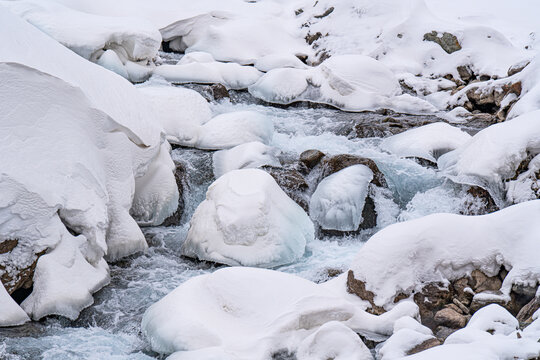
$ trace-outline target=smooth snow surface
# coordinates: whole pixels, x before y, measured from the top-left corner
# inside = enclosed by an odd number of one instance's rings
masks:
[[[324,229],[347,231],[356,231],[363,220],[362,213],[364,206],[370,183],[373,178],[373,173],[367,166],[361,165],[354,165],[341,170],[323,179],[318,185],[310,200],[309,208],[311,217]]]
[[[450,214],[436,214],[410,221],[392,225],[380,231],[368,240],[358,254],[351,266],[356,278],[366,282],[366,288],[375,293],[374,301],[378,306],[392,307],[394,296],[400,293],[408,294],[415,290],[420,290],[424,283],[452,280],[469,275],[472,270],[479,269],[490,276],[497,274],[502,266],[510,270],[503,282],[501,289],[502,295],[508,297],[513,284],[529,285],[534,286],[540,279],[540,269],[535,255],[539,249],[535,234],[539,231],[537,217],[540,212],[540,199],[515,205],[491,214],[480,216],[465,216]]]
[[[243,169],[230,171],[222,176],[209,187],[205,200],[198,207],[190,223],[190,229],[183,247],[183,254],[190,257],[232,265],[271,267],[292,263],[303,256],[307,242],[314,239],[313,224],[303,209],[287,196],[268,173],[258,169]]]
[[[14,326],[23,324],[30,320],[30,319],[24,310],[19,307],[17,303],[13,300],[5,288],[4,285],[0,284],[0,307],[2,310],[0,313],[0,327],[9,326]]]
[[[228,172],[234,170],[248,168],[257,168],[265,165],[277,167],[280,167],[281,165],[277,157],[279,151],[272,147],[256,141],[243,144],[227,150],[222,150],[218,151],[213,154],[213,172],[216,179]]]

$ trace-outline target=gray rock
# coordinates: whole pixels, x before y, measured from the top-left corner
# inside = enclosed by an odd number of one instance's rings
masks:
[[[440,37],[438,31],[431,31],[433,32],[424,34],[423,41],[431,41],[436,43],[441,46],[442,49],[449,54],[461,50],[461,46],[456,36],[452,34],[444,31]]]

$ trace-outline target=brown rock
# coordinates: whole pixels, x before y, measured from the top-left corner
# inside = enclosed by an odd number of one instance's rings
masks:
[[[315,15],[314,18],[320,19],[325,17],[329,15],[334,11],[334,7],[331,7],[329,8],[323,13],[319,15]]]
[[[305,38],[306,42],[310,45],[311,45],[316,41],[323,36],[321,32],[315,32],[317,33],[313,34],[308,33]]]
[[[505,308],[511,312],[512,313],[509,308],[508,304],[509,303],[504,300],[495,296],[495,297],[484,300],[483,299],[473,298],[473,301],[471,302],[470,309],[473,313],[477,311],[481,308],[488,305],[493,304],[497,304]],[[500,292],[488,292],[493,294],[494,295],[501,295]]]
[[[470,304],[474,295],[469,291],[465,289],[470,288],[469,283],[469,278],[461,278],[452,282],[452,284],[456,298],[453,299],[453,302],[458,301],[465,306],[471,305]]]
[[[489,277],[480,270],[475,270],[471,273],[472,283],[472,289],[477,293],[488,291],[493,292],[499,291],[502,285],[501,279],[497,276]]]
[[[474,73],[473,72],[469,66],[465,66],[461,65],[463,66],[458,66],[457,69],[459,75],[463,81],[468,82],[474,77]]]
[[[282,168],[270,166],[263,166],[262,169],[269,173],[274,178],[278,184],[286,194],[307,212],[309,208],[305,192],[310,188],[302,174],[298,170],[291,168]]]
[[[441,345],[443,343],[437,338],[433,338],[426,340],[420,344],[414,347],[406,352],[406,355],[412,355],[431,348],[437,346]]]
[[[418,305],[421,318],[422,324],[434,330],[438,324],[434,319],[435,313],[443,308],[447,304],[451,303],[453,294],[451,290],[446,288],[439,284],[432,283],[425,285],[421,292],[415,293],[413,298],[415,303]]]
[[[175,174],[174,173],[177,186],[179,193],[179,197],[177,210],[171,215],[167,218],[164,221],[161,225],[164,226],[175,226],[179,225],[184,211],[184,200],[183,196],[184,192],[184,189],[187,185],[185,177],[186,171],[185,166],[181,163],[175,162],[176,167]]]
[[[3,254],[11,251],[12,250],[17,246],[19,241],[16,239],[9,239],[1,242],[0,243],[0,254]]]
[[[31,289],[33,285],[33,279],[35,268],[40,257],[46,253],[46,249],[34,255],[34,261],[28,266],[20,268],[13,266],[10,267],[10,272],[6,271],[6,267],[0,264],[0,282],[2,283],[9,294],[14,294],[17,290],[22,289]]]
[[[224,85],[220,84],[214,84],[210,86],[210,87],[214,100],[220,100],[224,98],[230,98],[230,95],[227,89]]]
[[[532,316],[540,307],[540,298],[538,297],[534,297],[530,302],[523,307],[521,309],[517,315],[517,319],[520,323],[521,324],[528,324],[532,322]]]
[[[326,177],[338,171],[350,166],[355,165],[364,165],[370,168],[374,175],[372,182],[374,185],[382,187],[388,187],[384,176],[376,164],[373,160],[356,155],[346,154],[341,154],[323,158],[321,164],[323,168],[322,173],[321,179]]]
[[[354,278],[354,274],[352,270],[349,270],[347,276],[347,291],[351,294],[356,295],[362,299],[368,301],[372,307],[366,310],[369,312],[376,315],[379,315],[385,312],[384,308],[378,306],[374,304],[374,293],[366,289],[365,282],[358,280]]]
[[[474,214],[477,215],[491,213],[499,210],[499,207],[495,203],[492,197],[488,191],[478,186],[472,186],[466,191],[471,195],[476,198],[481,199],[484,204],[484,212]]]
[[[324,153],[320,151],[315,149],[310,149],[312,150],[307,150],[301,153],[300,156],[299,161],[303,164],[309,169],[311,169],[317,165],[325,155]]]
[[[529,65],[530,61],[524,61],[526,62],[521,62],[513,65],[509,68],[507,72],[508,76],[511,76],[522,71],[525,67]]]
[[[467,317],[461,314],[457,311],[452,308],[447,307],[447,308],[442,309],[437,312],[434,317],[434,321],[439,325],[440,325],[452,328],[461,328],[465,327],[468,321]]]

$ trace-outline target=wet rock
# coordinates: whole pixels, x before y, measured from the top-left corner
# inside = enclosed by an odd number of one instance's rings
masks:
[[[511,66],[508,70],[507,72],[508,76],[511,76],[516,74],[522,71],[525,67],[529,65],[530,61],[527,60],[527,61],[520,62]]]
[[[176,211],[170,216],[163,221],[162,226],[179,226],[184,210],[184,190],[187,186],[186,177],[186,170],[183,164],[178,162],[175,162],[176,167],[175,174],[174,174],[179,194],[178,206]]]
[[[461,46],[456,36],[447,32],[443,32],[441,36],[437,31],[431,31],[433,32],[424,34],[423,41],[431,41],[436,43],[441,46],[442,49],[449,54],[453,53],[453,52],[461,50]]]
[[[374,175],[372,182],[374,185],[382,187],[387,187],[387,184],[384,175],[373,160],[356,155],[348,154],[340,154],[323,158],[321,162],[322,170],[321,179],[339,171],[347,167],[355,165],[364,165],[370,168]]]
[[[209,87],[212,93],[213,99],[217,101],[226,98],[230,98],[230,96],[229,92],[226,87],[221,84],[213,84]]]
[[[528,324],[532,322],[533,321],[532,317],[535,312],[539,309],[540,309],[540,298],[538,297],[534,297],[531,301],[521,308],[521,309],[517,315],[517,319],[520,323],[521,324]]]
[[[324,153],[318,150],[312,149],[311,150],[307,150],[301,153],[300,156],[299,161],[303,164],[309,169],[313,169],[321,160],[325,155]]]
[[[406,355],[412,355],[431,348],[437,346],[441,345],[443,343],[437,338],[431,338],[417,345],[411,349],[406,352]]]
[[[269,173],[273,177],[284,192],[307,212],[309,208],[306,191],[310,188],[304,177],[298,170],[290,167],[284,168],[268,166],[263,166],[262,169]]]
[[[465,327],[468,321],[467,317],[461,314],[454,309],[449,307],[442,309],[437,312],[434,317],[434,321],[439,325],[445,326],[451,328],[461,328]]]
[[[441,325],[434,318],[436,313],[440,310],[447,304],[451,303],[453,294],[450,288],[443,287],[442,284],[435,284],[428,284],[423,288],[421,292],[414,294],[413,298],[415,302],[419,307],[420,317],[421,315],[422,324],[432,329],[435,329],[437,325]]]
[[[373,314],[379,315],[385,312],[383,308],[378,306],[374,304],[374,293],[366,289],[365,282],[355,279],[353,271],[349,269],[347,276],[347,289],[348,293],[356,295],[362,299],[368,301],[372,307],[365,310]]]

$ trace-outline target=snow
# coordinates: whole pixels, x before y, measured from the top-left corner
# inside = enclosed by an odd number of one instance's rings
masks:
[[[381,144],[381,148],[402,157],[416,157],[426,159],[436,164],[438,157],[449,151],[455,150],[469,140],[471,136],[458,128],[443,122],[438,122],[411,129],[384,139]]]
[[[30,320],[28,316],[17,304],[11,297],[4,287],[4,285],[0,284],[0,309],[3,309],[0,312],[0,327],[9,326],[14,326],[21,325]]]
[[[220,114],[214,117],[199,128],[199,135],[194,147],[201,149],[208,149],[213,150],[228,149],[246,143],[256,141],[266,144],[270,143],[272,139],[274,130],[272,121],[265,116],[255,111],[238,111]]]
[[[137,87],[147,98],[151,102],[155,109],[156,119],[163,128],[170,143],[183,146],[193,146],[196,144],[200,127],[212,119],[212,113],[207,101],[196,91],[179,87],[170,86],[150,81]]]
[[[399,293],[409,294],[414,291],[420,290],[424,284],[431,282],[445,282],[469,275],[473,269],[478,269],[490,276],[497,274],[502,266],[510,270],[501,287],[501,294],[507,298],[513,284],[529,285],[534,286],[540,278],[540,269],[534,255],[538,250],[538,243],[533,235],[538,231],[537,217],[540,210],[540,201],[536,200],[512,206],[491,214],[480,216],[466,216],[451,214],[434,214],[417,219],[388,226],[370,238],[360,250],[350,267],[356,278],[366,283],[366,288],[375,294],[374,303],[391,309],[394,296]]]
[[[157,52],[161,44],[161,36],[157,28],[143,19],[135,18],[101,16],[78,11],[51,1],[23,0],[25,1],[2,1],[3,5],[62,44],[86,59],[99,63],[123,76],[128,79],[136,79],[136,74],[131,75],[128,67],[124,65],[129,62],[141,62],[145,65],[157,56]],[[104,54],[105,58],[101,59]]]
[[[344,231],[356,231],[363,220],[362,214],[370,183],[373,178],[373,173],[367,166],[361,165],[353,165],[339,171],[323,179],[318,185],[310,200],[309,207],[310,216],[324,229],[328,229]]]
[[[300,69],[307,68],[307,66],[295,56],[288,54],[270,54],[260,58],[255,62],[254,67],[261,71],[266,72],[274,69],[283,68],[298,68]]]
[[[307,243],[315,238],[313,224],[301,207],[288,197],[269,174],[259,169],[244,169],[231,171],[223,175],[209,187],[204,201],[199,205],[190,222],[190,228],[186,239],[182,247],[182,253],[186,256],[232,265],[271,267],[292,263],[302,257]]]
[[[265,165],[277,167],[281,166],[277,156],[280,151],[275,148],[266,145],[260,142],[256,141],[243,144],[227,150],[222,150],[218,151],[213,154],[213,172],[216,179],[228,172],[234,170],[248,168],[257,168]]]
[[[490,191],[495,201],[504,202],[504,186],[503,181],[513,178],[519,165],[529,154],[534,156],[540,152],[540,124],[537,120],[540,116],[540,111],[537,110],[520,116],[508,121],[490,126],[479,132],[459,148],[442,156],[438,160],[438,166],[445,176],[458,183],[477,185]]]

